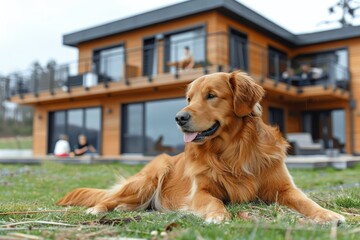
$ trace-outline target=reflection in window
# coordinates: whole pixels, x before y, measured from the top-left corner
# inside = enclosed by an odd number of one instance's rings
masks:
[[[169,100],[165,100],[123,105],[122,145],[122,153],[140,153],[150,155],[155,155],[164,152],[170,154],[174,154],[183,151],[184,146],[182,133],[177,127],[174,118],[177,112],[186,105],[185,101],[182,99],[173,99]]]
[[[63,134],[67,132],[66,125],[66,112],[64,111],[58,111],[56,112],[50,113],[49,120],[49,135],[48,152],[51,153],[53,152],[55,145],[56,142],[61,134]]]
[[[348,67],[348,49],[339,49],[337,50],[314,53],[310,54],[300,55],[295,58],[292,63],[292,67],[296,70],[300,69],[300,66],[304,64],[308,65],[312,68],[317,70],[315,71],[318,72],[315,77],[316,78],[314,84],[325,84],[323,83],[333,84],[341,88],[348,89],[349,82]]]
[[[314,140],[323,139],[324,143],[326,149],[333,148],[338,149],[342,152],[345,152],[346,136],[346,119],[345,112],[342,108],[337,110],[330,110],[307,112],[303,113],[303,131],[311,133]]]
[[[86,134],[88,142],[96,148],[97,152],[99,152],[101,144],[101,117],[102,113],[100,108],[86,108],[84,109],[75,109],[62,111],[50,112],[49,115],[49,128],[48,149],[48,153],[53,153],[56,141],[58,140],[60,134],[64,134],[68,135],[70,145],[72,150],[77,143],[79,134]]]
[[[270,107],[269,108],[269,123],[273,125],[278,126],[280,131],[284,134],[285,128],[284,114],[284,110],[280,108]]]
[[[269,47],[268,52],[268,71],[269,78],[275,79],[280,81],[281,79],[282,73],[283,73],[287,70],[287,66],[288,62],[287,54],[275,48],[271,47]]]
[[[108,48],[100,50],[94,51],[94,57],[95,69],[99,77],[100,82],[105,80],[118,82],[123,79],[125,59],[124,46],[118,46],[116,47]]]
[[[157,62],[158,56],[157,51],[158,51],[155,36],[151,38],[145,39],[143,43],[143,76],[152,76],[157,74]]]
[[[85,109],[85,131],[87,138],[88,142],[92,144],[97,150],[99,150],[100,142],[101,134],[100,136],[101,130],[101,109],[99,108],[87,108],[89,109]]]
[[[127,153],[143,153],[144,146],[143,131],[143,103],[137,103],[135,104],[130,104],[123,107],[122,112],[122,126],[123,124],[122,133],[122,152]]]
[[[72,134],[68,134],[70,145],[72,148],[77,143],[78,134],[79,136],[83,131],[83,110],[81,109],[77,109],[75,110],[71,110],[67,111],[67,127],[68,133],[70,133]]]
[[[177,62],[182,60],[186,58],[184,49],[189,46],[189,50],[193,57],[195,62],[195,67],[199,66],[203,66],[205,62],[205,43],[204,28],[198,28],[193,30],[182,32],[174,34],[168,35],[165,38],[166,43],[165,50],[165,62]],[[171,72],[175,72],[175,67],[171,67],[170,70]],[[166,70],[169,70],[166,65]]]
[[[248,70],[248,45],[247,36],[244,34],[231,28],[229,37],[230,61],[230,65],[231,69],[235,69]]]

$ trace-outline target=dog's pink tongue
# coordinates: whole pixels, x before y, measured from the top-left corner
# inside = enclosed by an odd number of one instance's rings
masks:
[[[186,143],[190,142],[194,140],[198,134],[197,132],[194,132],[190,133],[184,133],[184,142]]]

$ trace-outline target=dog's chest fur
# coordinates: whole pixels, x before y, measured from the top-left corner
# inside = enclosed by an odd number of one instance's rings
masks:
[[[244,171],[236,166],[232,166],[218,156],[210,154],[204,159],[207,159],[206,165],[205,163],[197,161],[192,161],[186,166],[190,173],[197,173],[191,177],[195,177],[199,189],[202,188],[207,190],[212,195],[226,202],[238,203],[241,202],[247,202],[256,199],[258,188],[255,176]]]

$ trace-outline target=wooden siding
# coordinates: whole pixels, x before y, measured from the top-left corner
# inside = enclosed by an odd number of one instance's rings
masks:
[[[294,49],[288,47],[247,26],[216,12],[213,11],[168,22],[149,27],[79,44],[79,59],[85,62],[92,58],[93,50],[117,44],[124,44],[127,49],[138,49],[127,56],[127,64],[135,69],[139,76],[142,70],[142,54],[140,50],[144,38],[180,29],[185,29],[197,26],[205,26],[208,34],[220,32],[228,32],[230,27],[246,34],[250,43],[254,44],[249,49],[249,72],[259,80],[262,73],[267,73],[267,53],[262,50],[272,46],[284,51],[291,57],[303,53],[309,53],[345,47],[349,48],[349,63],[352,81],[351,86],[356,106],[354,113],[354,129],[350,129],[350,120],[349,95],[322,89],[314,88],[304,89],[303,95],[297,95],[295,87],[287,90],[285,84],[275,87],[272,81],[267,79],[262,84],[267,90],[267,95],[262,103],[264,111],[263,118],[266,123],[269,117],[268,108],[275,107],[284,109],[285,125],[285,132],[297,132],[302,130],[301,115],[303,111],[344,108],[346,115],[346,151],[350,152],[350,144],[351,134],[354,133],[356,151],[360,152],[360,43],[360,39],[334,42]],[[125,91],[120,89],[129,87],[124,85],[110,83],[110,87],[106,89],[102,86],[97,86],[86,92],[83,88],[76,89],[71,93],[59,93],[54,97],[49,94],[41,95],[36,99],[25,98],[25,102],[35,105],[34,122],[34,155],[45,155],[47,150],[47,135],[48,113],[52,111],[82,107],[101,106],[103,110],[102,154],[108,156],[120,154],[121,119],[120,106],[125,103],[150,100],[183,97],[186,85],[195,75],[176,80],[170,75],[159,76],[152,84],[147,83],[145,78],[141,78],[131,86]],[[215,41],[208,39],[207,44],[208,61],[212,63],[216,63],[226,66],[229,61],[229,49],[227,36],[222,35]],[[162,73],[163,67],[162,61],[164,50],[160,43],[158,50],[158,73]],[[80,72],[89,70],[90,62],[79,65]],[[264,64],[262,56],[266,60]],[[23,102],[19,98],[17,102]]]

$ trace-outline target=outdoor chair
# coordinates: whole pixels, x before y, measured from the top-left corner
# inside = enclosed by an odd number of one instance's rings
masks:
[[[295,155],[310,155],[325,154],[325,148],[322,139],[315,141],[314,142],[310,133],[300,132],[302,133],[291,133],[287,134],[287,139],[291,145],[290,154]]]

